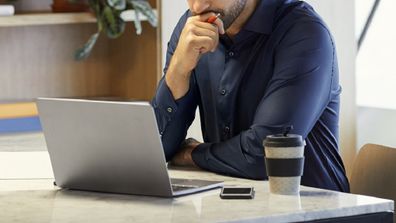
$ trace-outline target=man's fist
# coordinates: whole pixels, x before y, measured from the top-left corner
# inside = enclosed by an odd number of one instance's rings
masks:
[[[218,45],[219,41],[219,34],[223,34],[225,33],[222,20],[218,18],[212,23],[207,22],[210,17],[216,16],[216,13],[206,13],[206,14],[194,16],[188,18],[180,37],[178,45],[173,56],[177,62],[177,64],[182,71],[182,72],[187,73],[191,72],[196,66],[199,60],[200,55],[208,52],[215,51]]]
[[[171,162],[172,165],[181,166],[195,166],[195,163],[193,162],[191,154],[194,149],[201,143],[196,140],[192,138],[188,138],[182,143],[179,151],[173,158]]]

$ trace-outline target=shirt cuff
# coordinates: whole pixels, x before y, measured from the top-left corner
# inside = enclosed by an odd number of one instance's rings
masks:
[[[162,112],[167,114],[168,118],[170,118],[174,112],[175,113],[177,110],[177,104],[173,97],[173,96],[170,90],[165,81],[165,79],[163,79],[161,84],[159,85],[155,99],[155,104],[154,106],[159,108]]]
[[[178,110],[183,110],[189,107],[189,106],[193,99],[191,96],[191,85],[189,91],[182,97],[176,100],[174,98],[171,91],[168,86],[165,80],[166,79],[163,79],[159,86],[156,94],[154,107],[159,108],[163,111],[163,112],[168,113],[170,119]]]

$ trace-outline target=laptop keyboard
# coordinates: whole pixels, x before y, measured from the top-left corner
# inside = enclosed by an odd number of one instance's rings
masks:
[[[172,184],[172,190],[175,191],[179,191],[183,190],[190,189],[198,188],[199,186],[194,185],[190,185],[176,184]]]

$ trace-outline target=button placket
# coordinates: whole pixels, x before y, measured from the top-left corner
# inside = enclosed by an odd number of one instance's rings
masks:
[[[229,126],[225,126],[223,129],[223,132],[224,136],[228,136],[230,132],[230,127]]]

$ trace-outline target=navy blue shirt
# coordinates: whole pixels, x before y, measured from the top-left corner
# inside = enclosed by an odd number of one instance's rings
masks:
[[[217,51],[203,55],[191,75],[189,92],[179,99],[175,101],[164,79],[160,81],[156,95],[152,102],[155,111],[167,161],[171,159],[178,150],[186,135],[188,129],[195,117],[195,109],[199,106],[204,143],[198,146],[192,153],[193,160],[201,168],[221,174],[252,179],[267,179],[264,160],[263,140],[268,135],[281,133],[286,126],[294,126],[291,133],[302,135],[306,141],[304,174],[302,178],[303,185],[340,191],[349,191],[349,185],[338,149],[339,143],[338,139],[340,94],[339,77],[335,47],[331,34],[322,20],[306,2],[292,0],[267,0],[259,2],[255,11],[239,33],[231,39],[225,35],[221,37]],[[165,74],[178,43],[179,37],[187,19],[191,14],[188,10],[181,18],[176,27],[168,44],[166,65],[164,70]]]

